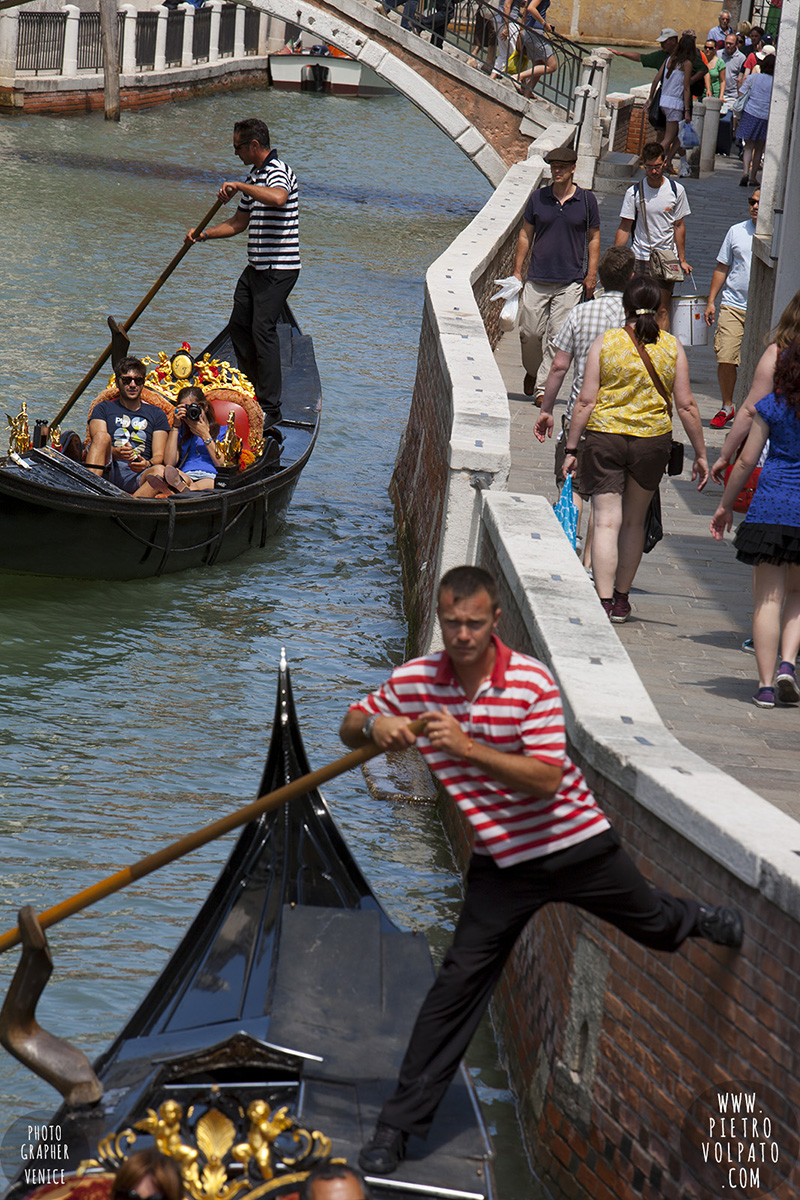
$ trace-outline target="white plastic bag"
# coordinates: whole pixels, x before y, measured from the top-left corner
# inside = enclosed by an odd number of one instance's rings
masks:
[[[700,139],[691,121],[682,121],[679,125],[679,137],[680,145],[685,149],[690,149],[700,145]]]
[[[495,284],[499,289],[490,299],[504,301],[499,320],[501,329],[505,332],[509,332],[515,328],[517,322],[519,310],[519,297],[523,285],[514,275],[501,279],[496,279]]]

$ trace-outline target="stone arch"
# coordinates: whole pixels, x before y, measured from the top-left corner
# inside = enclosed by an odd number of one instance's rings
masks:
[[[372,14],[365,5],[349,0],[342,1],[350,11],[348,19],[333,9],[320,7],[306,0],[249,0],[252,6],[278,19],[318,35],[321,41],[332,44],[370,67],[428,116],[462,151],[495,188],[508,171],[506,164],[482,132],[430,83],[371,34],[367,24]]]

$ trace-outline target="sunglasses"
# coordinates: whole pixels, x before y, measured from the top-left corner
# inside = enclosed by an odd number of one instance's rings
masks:
[[[750,198],[747,203],[751,206],[758,206],[759,204],[759,199],[757,198]]]
[[[143,385],[145,381],[144,377],[134,376],[129,375],[120,377],[119,382],[123,385],[128,385],[134,383]]]

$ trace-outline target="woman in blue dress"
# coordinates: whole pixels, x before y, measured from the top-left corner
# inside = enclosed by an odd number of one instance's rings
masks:
[[[751,505],[733,540],[739,560],[753,566],[754,601],[753,638],[760,683],[752,701],[760,708],[773,708],[777,696],[783,703],[796,704],[800,697],[794,666],[800,645],[800,337],[796,337],[778,357],[774,378],[774,391],[758,401],[748,439],[730,474],[722,499],[711,521],[711,534],[719,541],[732,524],[734,501],[754,470],[769,439],[768,452]],[[776,673],[775,665],[779,650],[781,660]]]

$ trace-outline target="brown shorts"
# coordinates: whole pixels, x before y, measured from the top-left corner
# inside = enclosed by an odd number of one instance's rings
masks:
[[[587,432],[581,460],[580,490],[586,495],[607,494],[623,494],[628,476],[644,490],[655,491],[663,476],[669,459],[672,436],[670,432],[650,438],[591,431]]]
[[[714,340],[714,349],[718,363],[739,366],[741,346],[743,337],[746,311],[735,307],[722,304],[719,311],[718,325]]]

